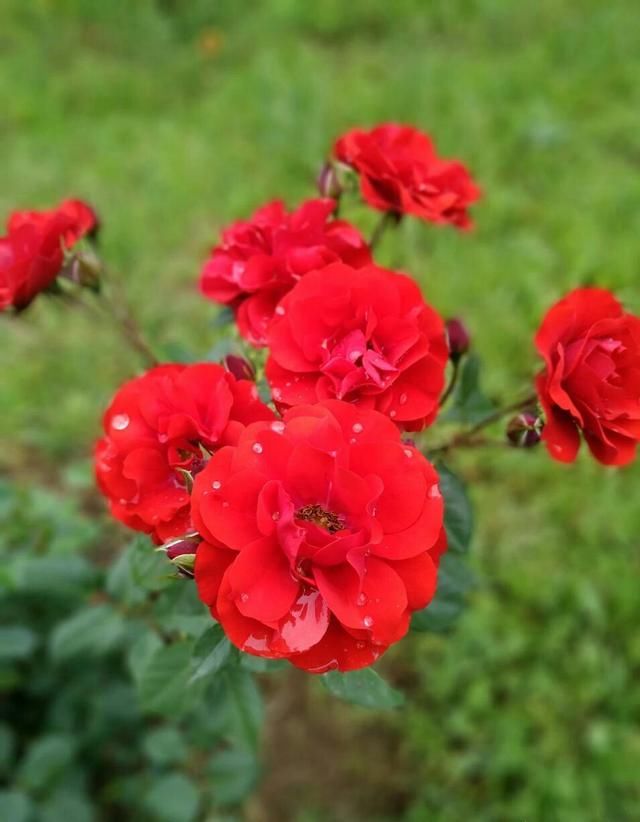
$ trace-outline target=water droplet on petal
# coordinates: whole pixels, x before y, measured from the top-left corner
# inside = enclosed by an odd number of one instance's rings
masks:
[[[271,428],[275,433],[282,434],[285,429],[285,423],[281,421],[275,421],[271,423]]]
[[[366,643],[361,641],[358,641],[356,644],[356,648],[359,650],[361,650],[365,648]]]
[[[350,444],[357,444],[357,439],[354,437],[350,439]]]
[[[408,400],[407,394],[405,393],[404,393],[400,395],[399,399],[399,403],[402,405],[406,404]]]
[[[396,410],[392,410],[389,412],[389,416],[392,418],[394,418],[398,415],[397,414]]]
[[[243,602],[247,602],[249,599],[249,594],[245,592],[244,592],[240,594],[240,600]]]
[[[230,504],[229,502],[225,500],[225,501],[222,502],[222,507],[225,508],[229,508]]]
[[[276,511],[272,513],[272,518],[274,521],[278,521],[280,518],[280,512]]]
[[[212,488],[215,490],[219,490],[221,487],[221,482],[217,480],[216,480],[212,482]]]
[[[363,619],[363,625],[367,628],[371,628],[373,625],[374,619],[370,616],[365,616]]]
[[[368,600],[368,598],[365,593],[360,593],[357,598],[356,600],[356,604],[361,607],[367,604]]]
[[[165,444],[168,440],[168,435],[164,434],[159,434],[158,436],[158,440],[161,444]]]
[[[129,426],[130,420],[129,416],[126,414],[117,414],[112,418],[111,423],[111,427],[116,430],[120,431],[124,430]]]
[[[282,393],[281,389],[277,388],[273,388],[272,393],[274,400],[278,401],[282,398]]]
[[[404,448],[404,453],[408,458],[412,458],[413,456],[413,452],[411,449],[407,448],[405,450]]]
[[[354,433],[358,434],[362,432],[364,427],[361,423],[357,423],[353,424],[352,429]]]
[[[255,442],[252,447],[252,451],[257,454],[261,454],[263,451],[263,446],[259,443]]]
[[[279,305],[275,308],[275,314],[279,316],[284,316],[285,312],[285,308],[283,306]]]

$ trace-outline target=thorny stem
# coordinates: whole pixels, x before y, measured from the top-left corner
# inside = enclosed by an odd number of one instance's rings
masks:
[[[506,415],[523,409],[536,403],[537,399],[536,394],[531,394],[519,401],[503,407],[487,415],[467,430],[454,435],[451,439],[444,443],[428,450],[431,455],[445,453],[456,447],[471,446],[488,444],[484,438],[478,438],[476,435],[486,427],[499,420]]]
[[[126,340],[132,348],[138,352],[149,368],[158,365],[158,360],[146,341],[136,320],[127,304],[121,297],[116,301],[102,291],[100,295],[100,300],[120,327]]]
[[[379,243],[387,227],[392,225],[397,226],[402,218],[402,215],[392,211],[385,211],[381,216],[374,228],[370,239],[369,244],[371,251],[375,249]]]
[[[80,306],[95,316],[104,317],[105,313],[116,322],[122,331],[126,341],[143,359],[147,367],[152,367],[158,364],[158,360],[145,339],[131,311],[121,296],[115,301],[102,290],[97,295],[98,299],[96,303],[86,301],[84,293],[76,291],[67,291],[61,295],[66,302]],[[100,312],[99,308],[103,308],[104,312]]]

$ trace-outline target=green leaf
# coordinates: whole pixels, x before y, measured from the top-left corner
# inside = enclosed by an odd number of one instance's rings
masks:
[[[438,574],[438,583],[435,597],[427,607],[413,615],[411,626],[413,630],[438,632],[445,631],[452,627],[464,608],[467,594],[473,584],[473,577],[464,560],[458,554],[447,552],[441,559]]]
[[[152,653],[139,673],[138,688],[141,704],[144,710],[152,713],[169,714],[181,714],[185,706],[185,695],[189,678],[192,642],[176,642],[169,645],[163,645]]]
[[[321,677],[321,682],[330,693],[345,701],[368,708],[389,709],[398,707],[403,703],[404,697],[402,693],[392,687],[371,668],[366,668],[344,673],[336,671],[328,672]]]
[[[10,771],[15,754],[16,742],[14,732],[8,723],[2,723],[0,726],[0,776],[4,776]],[[3,817],[0,814],[0,819]]]
[[[31,822],[34,818],[34,806],[28,795],[16,790],[7,790],[5,791],[0,791],[0,819],[6,822]]]
[[[206,353],[206,360],[219,363],[229,354],[233,354],[240,355],[241,353],[236,340],[229,336],[225,336],[218,340]]]
[[[211,321],[210,324],[212,328],[221,329],[226,329],[227,327],[235,322],[235,316],[233,310],[226,306],[219,309],[217,313]]]
[[[73,792],[64,789],[58,791],[39,807],[38,822],[60,822],[64,820],[71,822],[91,822],[95,818],[91,804],[84,794]]]
[[[139,604],[145,600],[149,592],[162,590],[172,584],[173,569],[164,555],[156,551],[148,537],[141,537],[134,540],[120,555],[109,571],[106,581],[107,592],[115,599],[130,604]]]
[[[259,764],[255,755],[245,749],[232,749],[222,751],[211,758],[208,768],[212,783],[212,799],[217,806],[224,806],[240,804],[251,792],[259,779]]]
[[[480,360],[474,353],[465,357],[460,366],[461,372],[457,386],[451,398],[451,405],[442,418],[445,422],[458,422],[470,424],[478,422],[494,410],[494,405],[484,393],[480,385],[480,375],[481,365]]]
[[[226,637],[222,628],[219,624],[215,624],[206,630],[195,644],[192,660],[192,672],[189,685],[205,676],[213,676],[231,660],[233,647]]]
[[[199,792],[193,782],[184,776],[176,773],[164,776],[156,780],[143,799],[144,805],[154,818],[163,822],[191,822],[196,819],[199,807]]]
[[[290,664],[287,660],[281,659],[272,659],[260,657],[245,653],[240,653],[239,663],[243,669],[253,673],[270,673],[290,669]]]
[[[18,768],[18,783],[31,791],[42,792],[47,790],[65,775],[73,759],[75,752],[75,744],[72,737],[56,734],[52,734],[40,738],[31,744]]]
[[[444,522],[448,541],[448,551],[461,554],[467,554],[471,540],[473,529],[473,514],[471,504],[463,482],[448,468],[442,464],[438,464],[437,468],[440,479],[439,485],[445,504]]]
[[[18,558],[15,565],[13,582],[17,590],[23,592],[42,593],[50,597],[56,595],[68,596],[71,591],[80,588],[84,588],[96,578],[96,571],[84,557],[69,555],[71,556],[48,556],[40,557],[26,556]]]
[[[24,626],[17,625],[13,626],[0,627],[0,661],[23,659],[31,655],[37,644],[37,635],[30,629]]]
[[[155,765],[164,766],[182,763],[189,753],[182,734],[176,727],[168,725],[151,730],[143,739],[142,748],[148,759]]]
[[[117,646],[125,634],[125,623],[123,617],[109,605],[104,604],[85,608],[75,613],[71,617],[57,625],[50,638],[50,650],[52,658],[56,661],[62,661],[80,655],[95,657],[107,654]]]
[[[163,643],[159,636],[151,630],[137,625],[138,633],[137,637],[129,649],[127,656],[127,663],[134,680],[138,683],[147,664],[155,652],[162,647]]]
[[[235,740],[240,747],[246,747],[252,750],[257,749],[264,712],[261,694],[253,677],[250,673],[238,667],[227,667],[222,673],[226,699],[228,705],[227,722],[227,728],[231,738]]]

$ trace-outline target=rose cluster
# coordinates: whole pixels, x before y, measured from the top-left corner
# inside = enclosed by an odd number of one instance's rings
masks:
[[[435,594],[439,558],[447,546],[437,470],[401,432],[422,430],[436,419],[450,353],[443,321],[408,275],[376,265],[373,250],[354,226],[336,216],[339,200],[325,197],[306,201],[290,212],[277,200],[225,229],[202,269],[200,288],[206,297],[233,310],[240,335],[253,347],[267,349],[264,373],[273,406],[261,403],[252,379],[252,368],[236,358],[227,359],[227,370],[212,364],[158,366],[121,387],[105,415],[104,436],[96,446],[96,477],[115,517],[128,526],[151,534],[158,544],[171,540],[170,554],[179,563],[181,549],[196,554],[194,574],[200,596],[236,646],[255,655],[287,659],[308,671],[346,670],[370,664],[407,631],[411,613],[426,606]],[[395,154],[365,146],[350,159],[336,146],[336,162],[349,163],[368,180],[376,175],[376,157],[381,158],[379,190],[395,175],[387,207],[395,213],[414,213],[433,222],[467,226],[466,208],[479,194],[462,165],[439,160],[425,135],[389,126]],[[413,186],[424,207],[418,211],[402,193]],[[407,177],[407,161],[413,162],[414,172]],[[381,136],[374,129],[371,145]],[[344,146],[356,138],[346,134]]]
[[[408,274],[379,265],[375,245],[382,229],[411,215],[429,223],[471,228],[469,209],[481,193],[464,164],[440,157],[430,137],[414,128],[393,123],[349,131],[337,140],[319,178],[320,196],[289,210],[276,200],[223,230],[201,270],[201,294],[233,312],[244,356],[228,355],[223,363],[157,364],[119,388],[104,416],[104,434],[95,449],[96,478],[115,518],[130,528],[149,534],[185,574],[193,574],[199,595],[235,646],[257,656],[287,659],[305,671],[350,670],[371,664],[407,631],[412,613],[427,606],[435,594],[440,557],[447,548],[439,474],[420,449],[419,433],[430,427],[459,384],[472,339],[459,317],[445,323]],[[503,409],[517,412],[506,428],[507,442],[527,449],[543,440],[554,460],[573,462],[583,436],[594,458],[607,465],[623,465],[633,460],[640,437],[640,320],[626,311],[608,290],[579,287],[548,310],[534,340],[545,365],[535,380],[536,394]],[[69,200],[52,211],[14,213],[0,242],[0,308],[24,309],[39,292],[54,289],[76,242],[97,229],[95,212],[79,201]],[[383,215],[370,241],[338,213],[354,195]],[[426,455],[464,444],[479,444],[478,431],[502,415],[495,412],[443,444],[424,440]],[[144,350],[127,313],[123,324],[139,352]]]

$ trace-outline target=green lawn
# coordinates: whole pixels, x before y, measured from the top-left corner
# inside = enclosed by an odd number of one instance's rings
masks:
[[[379,261],[414,272],[441,313],[465,316],[484,361],[489,392],[520,394],[536,367],[530,340],[544,309],[569,287],[590,281],[614,288],[637,313],[640,248],[640,25],[635,0],[517,3],[506,0],[357,0],[220,2],[165,0],[0,0],[0,215],[18,206],[45,206],[74,193],[93,202],[103,218],[102,248],[150,337],[167,358],[189,349],[204,357],[215,343],[214,312],[196,293],[197,271],[219,228],[277,195],[293,204],[313,191],[313,178],[334,137],[349,126],[393,119],[414,123],[432,132],[443,153],[465,159],[485,191],[474,233],[465,235],[408,221],[380,247]],[[618,472],[597,467],[585,454],[573,468],[552,464],[542,449],[532,453],[485,451],[456,459],[471,484],[479,527],[473,555],[479,581],[470,607],[453,635],[409,638],[388,657],[387,675],[411,694],[410,706],[389,719],[330,704],[316,693],[299,696],[300,678],[286,679],[290,694],[274,695],[266,749],[270,752],[262,795],[250,802],[248,819],[355,822],[362,820],[564,822],[630,822],[640,817],[640,661],[638,577],[640,570],[640,465]],[[140,367],[104,324],[41,299],[19,322],[0,317],[0,471],[21,484],[45,483],[73,493],[71,478],[86,468],[102,410],[118,382]]]

